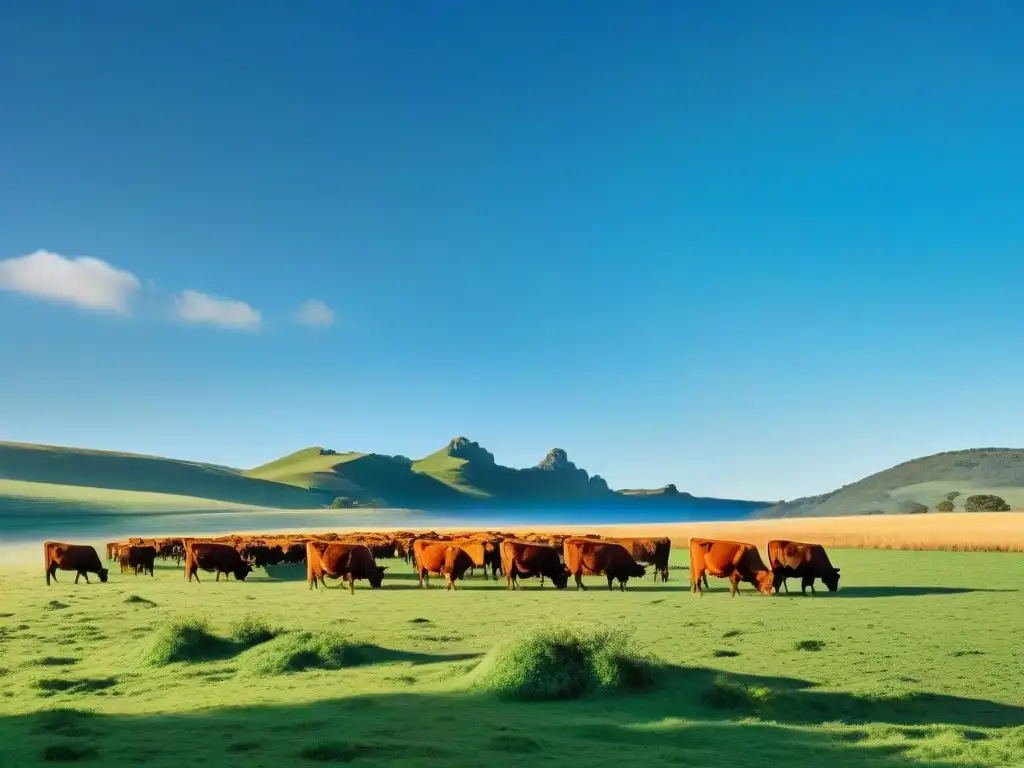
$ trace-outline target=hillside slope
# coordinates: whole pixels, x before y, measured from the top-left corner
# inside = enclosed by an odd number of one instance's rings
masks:
[[[904,513],[921,510],[914,505],[921,505],[933,512],[941,502],[951,501],[954,511],[965,511],[964,502],[972,495],[987,494],[1001,497],[1014,509],[1024,509],[1024,449],[984,448],[939,453],[905,462],[828,493],[789,501],[757,511],[754,516],[761,518],[826,516]]]
[[[364,505],[433,509],[464,506],[631,507],[730,510],[730,514],[743,515],[765,506],[765,502],[698,498],[669,486],[649,491],[615,492],[602,478],[574,465],[562,449],[551,449],[536,466],[519,469],[498,465],[489,451],[460,436],[436,452],[415,461],[407,457],[355,452],[342,453],[319,447],[306,448],[246,471],[208,464],[134,454],[40,445],[0,443],[0,514],[23,516],[54,509],[117,512],[254,506],[293,509],[324,507],[339,497]]]
[[[402,456],[337,452],[318,447],[307,448],[245,472],[246,476],[290,484],[322,493],[348,497],[357,502],[392,506],[449,507],[464,505],[488,506],[575,505],[644,505],[655,504],[689,508],[726,506],[749,511],[766,506],[766,502],[705,499],[676,491],[674,485],[651,491],[616,492],[598,475],[593,476],[570,461],[564,450],[553,448],[536,466],[519,469],[497,464],[492,454],[477,443],[463,437],[456,437],[439,450],[415,461]]]
[[[207,464],[143,455],[34,444],[0,443],[0,505],[15,506],[33,498],[37,504],[49,498],[55,504],[86,508],[152,507],[175,508],[217,507],[225,504],[287,508],[306,508],[331,501],[290,485],[248,477],[234,470]]]

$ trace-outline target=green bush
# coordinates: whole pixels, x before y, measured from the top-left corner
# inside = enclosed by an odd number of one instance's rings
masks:
[[[919,514],[928,512],[927,506],[913,500],[906,500],[901,502],[899,506],[900,512],[906,514]]]
[[[654,663],[631,647],[628,636],[621,631],[603,630],[588,633],[566,628],[546,628],[531,632],[507,644],[497,646],[486,656],[471,674],[471,686],[491,692],[505,699],[530,701],[572,699],[589,694],[650,687],[653,682]]]
[[[981,494],[968,497],[965,502],[965,509],[969,512],[992,511],[997,512],[1010,511],[1010,506],[1000,496]]]
[[[350,499],[346,497],[337,497],[330,503],[330,508],[335,509],[342,509],[351,508],[355,506],[354,502]]]
[[[946,499],[951,502],[961,495],[959,491],[953,491],[945,495]]]
[[[940,512],[952,512],[954,509],[954,505],[952,501],[947,500],[940,503],[936,506],[936,510]]]

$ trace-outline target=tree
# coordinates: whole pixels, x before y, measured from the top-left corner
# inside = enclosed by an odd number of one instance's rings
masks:
[[[943,512],[952,512],[954,509],[954,505],[952,501],[948,500],[939,503],[936,507],[936,511]]]
[[[928,507],[913,500],[907,500],[900,503],[900,512],[906,514],[913,514],[928,513]]]
[[[1000,497],[994,495],[981,494],[968,497],[965,502],[965,511],[972,512],[990,511],[999,512],[1010,511],[1010,506]]]
[[[951,502],[955,499],[961,495],[959,491],[954,491],[947,494],[945,498]]]
[[[351,508],[357,505],[353,500],[346,497],[336,497],[329,506],[334,509]]]

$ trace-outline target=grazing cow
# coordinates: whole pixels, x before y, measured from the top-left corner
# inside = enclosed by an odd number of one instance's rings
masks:
[[[473,560],[462,548],[450,542],[418,539],[413,543],[414,561],[421,587],[429,587],[429,574],[439,574],[445,578],[447,589],[456,589],[455,582],[464,576],[466,570],[473,566]]]
[[[505,573],[507,589],[515,589],[519,578],[538,576],[549,578],[558,589],[564,589],[568,584],[569,571],[563,563],[556,549],[546,545],[511,539],[502,540],[500,549],[502,569]]]
[[[48,541],[44,543],[44,552],[46,572],[46,584],[50,584],[51,579],[56,580],[56,570],[76,571],[74,583],[78,583],[79,577],[84,576],[87,583],[89,583],[88,572],[97,574],[101,582],[106,582],[109,573],[108,569],[103,567],[99,555],[92,546],[84,545],[78,545]]]
[[[133,570],[137,577],[140,572],[154,576],[154,563],[157,549],[153,546],[141,546],[129,545],[120,547],[119,554],[119,561],[121,573],[125,573],[129,568]]]
[[[701,580],[706,586],[706,574],[720,578],[728,578],[730,582],[730,592],[734,597],[740,581],[745,581],[753,585],[764,595],[771,595],[774,581],[773,573],[764,564],[757,546],[748,543],[697,538],[691,538],[690,543],[690,567],[691,591],[702,595]]]
[[[471,558],[473,562],[472,568],[482,568],[486,579],[488,567],[492,573],[492,577],[496,582],[501,565],[499,546],[500,542],[491,540],[471,539],[456,539],[453,543],[465,551]]]
[[[324,576],[334,579],[343,577],[349,586],[350,593],[354,594],[354,582],[358,579],[367,579],[373,589],[381,587],[382,577],[387,567],[377,566],[370,548],[361,544],[354,544],[310,541],[306,545],[307,579],[311,590],[318,582],[326,587]]]
[[[618,579],[621,591],[630,577],[643,578],[646,574],[646,568],[635,561],[627,549],[618,543],[590,538],[568,538],[563,542],[565,564],[568,570],[575,578],[577,589],[586,589],[582,582],[582,575],[603,575],[607,576],[608,588],[612,589],[613,580]]]
[[[245,563],[236,548],[228,544],[205,541],[186,540],[184,544],[185,554],[185,576],[190,583],[194,576],[199,583],[198,572],[199,568],[208,572],[216,572],[216,582],[222,572],[227,576],[233,573],[238,581],[243,581],[253,569],[249,564]]]
[[[773,540],[768,543],[769,562],[774,575],[774,587],[777,594],[783,585],[789,591],[785,581],[790,577],[800,577],[803,595],[809,586],[814,595],[814,580],[819,577],[831,593],[837,590],[840,576],[838,568],[833,567],[824,548],[820,545],[782,540]]]
[[[625,538],[603,539],[621,544],[629,551],[637,562],[651,564],[654,568],[653,574],[656,581],[660,574],[663,583],[668,581],[668,572],[671,547],[671,540],[667,537],[659,537],[657,538]]]
[[[118,542],[108,542],[106,545],[106,551],[107,559],[112,562],[119,560],[119,550],[122,544]]]

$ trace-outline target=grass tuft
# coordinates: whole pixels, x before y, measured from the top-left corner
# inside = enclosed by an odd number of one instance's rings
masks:
[[[71,606],[69,604],[63,603],[57,600],[50,600],[45,607],[48,610],[60,610],[69,608]]]
[[[822,651],[825,647],[825,642],[820,640],[815,640],[804,640],[796,642],[794,646],[796,650],[813,652]]]
[[[160,630],[151,646],[143,655],[143,663],[152,666],[164,666],[174,663],[192,663],[222,658],[233,650],[229,642],[211,633],[207,621],[199,617],[182,617],[172,621]]]
[[[627,633],[615,630],[584,632],[567,628],[545,628],[528,633],[508,644],[496,646],[470,674],[472,687],[496,693],[500,698],[529,701],[573,699],[586,695],[628,689],[643,689],[652,685],[654,664],[631,647]]]
[[[147,607],[156,607],[157,603],[146,598],[136,595],[130,595],[123,601],[128,604],[134,604]]]
[[[83,678],[79,679],[65,678],[48,678],[35,681],[34,687],[41,691],[43,695],[53,695],[57,693],[86,694],[104,690],[112,687],[117,683],[116,678],[110,677],[106,678]]]
[[[262,616],[252,615],[247,615],[233,626],[229,636],[230,640],[240,646],[247,648],[269,641],[281,634],[281,630],[271,628],[268,623]]]
[[[241,658],[240,670],[253,675],[269,675],[293,673],[313,669],[341,669],[373,662],[373,646],[356,645],[346,637],[327,631],[313,632],[301,631],[281,635],[260,645]]]
[[[761,712],[773,701],[773,693],[769,688],[762,686],[749,686],[737,681],[733,681],[722,677],[715,678],[710,687],[702,693],[702,699],[704,704],[716,709],[733,711],[744,714],[751,714]]]
[[[40,666],[70,666],[76,664],[79,660],[73,657],[64,657],[46,656],[31,662],[33,665]]]
[[[736,657],[740,655],[737,651],[722,649],[714,650],[712,654],[716,658],[732,658]]]

